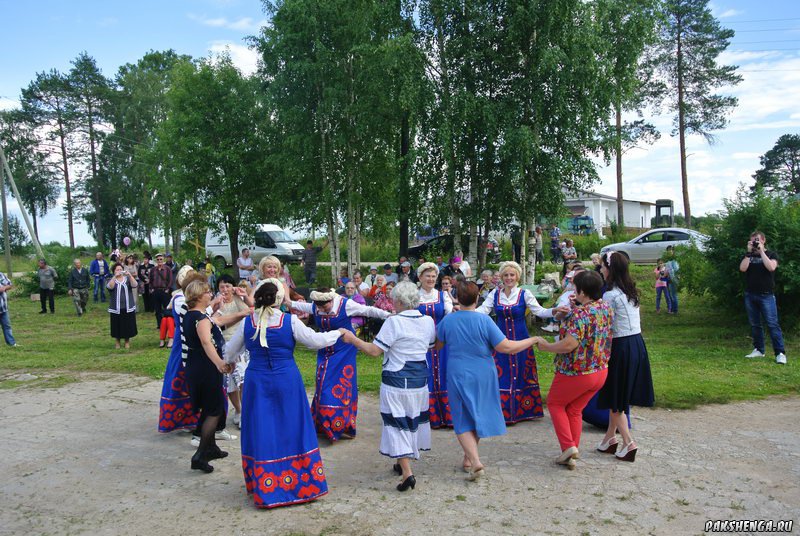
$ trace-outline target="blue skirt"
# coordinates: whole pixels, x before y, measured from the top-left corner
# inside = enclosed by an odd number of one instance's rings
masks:
[[[450,360],[447,377],[448,393],[454,431],[458,434],[474,431],[479,438],[501,435],[507,433],[501,404],[497,373],[492,358],[481,361],[471,360]]]
[[[192,406],[186,382],[185,372],[181,356],[181,349],[179,329],[176,324],[175,339],[176,343],[171,349],[164,376],[160,403],[158,431],[164,433],[179,429],[195,429],[198,423],[198,415]]]
[[[317,431],[325,436],[332,442],[339,440],[344,433],[355,438],[358,397],[356,359],[357,349],[351,344],[340,344],[334,352],[328,355],[326,348],[319,350],[317,358],[316,388],[311,410]]]
[[[255,505],[260,508],[271,508],[307,502],[325,495],[328,490],[314,425],[301,375],[294,361],[286,359],[273,359],[270,367],[259,361],[251,360],[244,382],[241,423],[242,464],[247,492],[253,495]]]
[[[649,360],[647,350],[641,334],[637,334],[629,336],[613,338],[610,360],[608,366],[608,376],[605,384],[598,394],[597,407],[601,409],[609,409],[616,412],[628,411],[630,406],[652,407],[654,403],[654,391]]]

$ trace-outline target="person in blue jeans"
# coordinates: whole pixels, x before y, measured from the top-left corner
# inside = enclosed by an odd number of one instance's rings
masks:
[[[679,273],[680,267],[678,261],[676,260],[673,246],[667,246],[665,254],[665,265],[667,276],[668,312],[674,314],[678,314],[678,289],[680,278]]]
[[[7,291],[13,287],[12,283],[6,275],[2,272],[0,272],[0,326],[1,324],[6,344],[11,347],[15,347],[16,343],[12,333],[8,308],[8,302]]]
[[[741,261],[739,269],[746,276],[745,305],[750,325],[754,348],[752,352],[744,357],[751,358],[764,357],[765,345],[762,321],[762,315],[769,332],[777,364],[786,364],[787,360],[785,353],[783,335],[779,323],[776,300],[774,294],[774,277],[778,264],[778,254],[765,248],[765,236],[762,232],[756,231],[751,234],[747,247],[747,252]]]
[[[108,264],[105,260],[102,252],[97,252],[95,260],[91,262],[89,271],[94,281],[94,286],[93,299],[96,304],[98,301],[98,294],[101,302],[105,302],[105,287],[106,281],[109,277],[109,268]]]

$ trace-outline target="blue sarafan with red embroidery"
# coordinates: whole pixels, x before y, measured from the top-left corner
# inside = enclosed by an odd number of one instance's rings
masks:
[[[447,346],[438,350],[434,348],[429,349],[426,356],[428,367],[429,411],[431,428],[452,427],[453,425],[448,396],[446,379],[447,373]],[[439,324],[445,316],[445,299],[443,291],[437,291],[435,300],[431,302],[420,303],[418,310],[423,314],[433,318],[435,325]]]
[[[266,329],[267,348],[260,345],[252,316],[243,320],[243,336],[250,359],[245,377],[241,426],[242,467],[247,491],[252,494],[255,506],[262,508],[271,508],[307,502],[326,494],[328,490],[316,433],[301,375],[294,360],[295,341],[289,314],[281,314],[278,322]]]
[[[165,371],[160,402],[159,420],[158,427],[159,432],[164,433],[179,429],[196,429],[198,421],[198,416],[192,406],[189,396],[185,378],[185,369],[182,361],[181,340],[181,317],[177,311],[173,311],[175,326],[174,339],[177,343],[172,347]]]
[[[316,388],[311,408],[316,430],[332,441],[338,441],[344,434],[353,438],[356,434],[356,422],[358,402],[357,377],[356,362],[357,348],[340,339],[333,345],[319,350],[317,354]],[[343,328],[353,331],[351,319],[346,312],[347,298],[342,298],[338,303],[338,309],[327,315],[320,315],[315,304],[312,311],[315,321],[320,330],[325,332]]]
[[[281,459],[256,461],[251,457],[242,455],[242,464],[247,492],[253,496],[255,506],[262,508],[271,508],[307,502],[327,494],[328,490],[322,461],[318,447],[313,451]]]
[[[539,383],[536,359],[532,348],[516,354],[493,353],[498,375],[502,411],[507,424],[543,417],[543,408]],[[494,305],[496,316],[496,324],[510,341],[522,340],[529,337],[525,316],[527,307],[525,299],[526,289],[520,289],[515,304],[500,304],[500,292],[495,292]]]

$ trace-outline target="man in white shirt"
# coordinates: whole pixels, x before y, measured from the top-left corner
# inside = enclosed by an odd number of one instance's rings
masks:
[[[250,258],[250,252],[248,248],[243,248],[240,256],[237,260],[237,266],[239,270],[239,280],[249,280],[250,277],[254,269],[254,264],[252,258]]]

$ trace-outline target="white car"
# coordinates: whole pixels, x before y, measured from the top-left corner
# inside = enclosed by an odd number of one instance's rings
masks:
[[[663,256],[668,246],[683,246],[694,245],[702,251],[709,237],[692,229],[669,227],[671,228],[657,228],[648,231],[627,242],[611,244],[602,248],[600,253],[604,254],[610,251],[624,253],[632,263],[654,263]]]
[[[264,256],[273,255],[284,263],[299,262],[304,248],[282,228],[276,225],[266,224],[260,224],[252,240],[244,241],[240,238],[239,245],[240,249],[246,248],[250,249],[251,257],[256,265]],[[218,267],[231,266],[236,259],[231,259],[230,243],[227,235],[219,236],[209,229],[206,236],[206,252]]]

